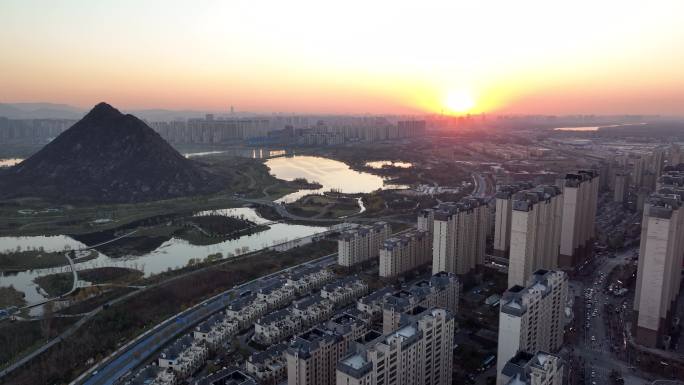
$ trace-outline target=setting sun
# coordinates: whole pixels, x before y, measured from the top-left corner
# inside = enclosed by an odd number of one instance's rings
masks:
[[[450,113],[463,113],[470,112],[474,108],[476,103],[474,98],[470,92],[464,91],[452,91],[447,94],[445,99],[443,103],[446,110]]]

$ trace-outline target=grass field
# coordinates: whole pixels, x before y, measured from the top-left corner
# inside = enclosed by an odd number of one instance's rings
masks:
[[[150,217],[182,212],[190,212],[242,206],[242,202],[235,199],[235,194],[253,197],[263,197],[266,188],[271,199],[276,199],[288,193],[296,191],[295,187],[270,175],[268,169],[260,160],[217,155],[202,158],[202,163],[206,164],[218,174],[225,175],[231,178],[231,183],[225,186],[225,190],[217,194],[202,196],[195,196],[148,202],[116,204],[92,204],[76,205],[63,202],[50,202],[35,198],[26,198],[0,201],[0,236],[70,234],[80,234],[112,229],[136,221]]]
[[[282,252],[270,251],[233,259],[229,262],[212,265],[210,269],[200,270],[144,292],[125,301],[102,311],[85,325],[74,335],[51,348],[38,359],[31,362],[10,375],[5,381],[9,384],[68,383],[87,367],[85,362],[92,358],[98,361],[115,349],[123,341],[127,341],[162,320],[209,297],[243,282],[280,270],[284,268],[326,255],[336,250],[336,242],[325,240]],[[23,341],[14,341],[14,336],[2,334],[14,332],[0,329],[0,345],[5,339],[12,343],[12,354],[26,350],[20,343],[35,344],[35,339]],[[155,276],[155,280],[165,279],[204,267],[203,265],[194,266]]]
[[[11,306],[15,306],[19,307],[25,305],[24,294],[11,287],[0,287],[0,309],[6,308]]]

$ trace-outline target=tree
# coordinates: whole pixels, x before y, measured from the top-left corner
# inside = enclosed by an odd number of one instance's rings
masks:
[[[54,315],[54,304],[51,300],[43,305],[43,316],[40,322],[41,330],[42,334],[45,339],[49,339],[52,331],[52,326]]]

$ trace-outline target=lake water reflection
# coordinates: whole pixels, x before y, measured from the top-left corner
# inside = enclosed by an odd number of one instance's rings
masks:
[[[0,159],[0,167],[10,167],[15,165],[23,161],[23,159],[17,158],[4,158]]]
[[[288,157],[272,158],[265,162],[274,176],[280,179],[291,180],[298,178],[304,178],[311,182],[319,182],[323,187],[317,190],[302,190],[286,195],[277,201],[287,203],[293,202],[306,195],[321,193],[333,190],[348,194],[361,193],[369,193],[376,190],[386,188],[400,188],[400,186],[385,185],[385,181],[382,177],[372,174],[353,170],[345,163],[327,158],[311,156],[294,156]]]
[[[225,256],[230,254],[237,255],[320,233],[327,231],[328,227],[285,224],[287,223],[270,223],[269,229],[211,245],[194,245],[185,240],[172,237],[154,250],[141,256],[135,256],[112,258],[100,253],[97,258],[76,264],[77,270],[99,267],[107,267],[112,266],[133,268],[143,271],[146,276],[185,266],[191,258],[204,259],[210,254],[221,252]],[[0,251],[15,250],[18,246],[23,249],[43,247],[46,251],[58,251],[67,248],[79,249],[85,247],[85,245],[65,235],[57,236],[13,237],[0,237]],[[25,293],[27,302],[34,303],[44,299],[43,295],[37,291],[37,286],[32,282],[36,277],[69,270],[65,266],[60,268],[40,269],[15,273],[0,273],[0,286],[12,286],[16,289]],[[231,208],[199,213],[195,215],[210,213],[244,218],[259,223],[269,223],[267,219],[261,218],[252,208]]]

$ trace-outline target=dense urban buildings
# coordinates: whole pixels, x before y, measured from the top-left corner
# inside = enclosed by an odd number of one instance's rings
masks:
[[[60,119],[10,119],[0,116],[0,144],[45,144],[56,137],[74,124],[76,120]]]
[[[676,305],[681,283],[681,271],[684,253],[684,210],[682,206],[684,198],[684,190],[674,186],[665,186],[656,193],[651,195],[645,205],[643,211],[640,251],[638,265],[636,291],[634,301],[634,332],[637,342],[645,346],[654,347],[663,345],[662,337],[668,332],[672,317],[672,310]]]
[[[580,259],[585,259],[589,255],[595,235],[595,222],[597,206],[599,183],[599,175],[594,171],[578,171],[580,172],[567,174],[560,182],[562,188],[563,202],[562,225],[561,232],[559,266],[564,267],[575,266]]]
[[[514,286],[508,289],[503,295],[500,302],[500,309],[497,364],[498,385],[506,384],[503,370],[506,364],[520,351],[529,353],[542,351],[547,352],[556,352],[561,346],[563,342],[565,314],[565,308],[568,292],[568,277],[564,272],[558,271],[539,270],[532,275],[528,286]]]
[[[532,273],[540,269],[556,269],[558,265],[559,246],[561,233],[563,201],[563,195],[558,187],[541,185],[536,188],[515,193],[512,198],[510,249],[508,280],[508,286],[525,286]]]
[[[451,385],[454,338],[454,317],[449,311],[439,308],[433,308],[414,315],[405,315],[398,330],[382,335],[372,331],[356,343],[351,354],[342,359],[337,366],[336,385],[376,385],[385,384],[408,385]]]
[[[176,144],[216,144],[238,139],[248,139],[252,138],[265,137],[271,129],[271,124],[269,120],[257,118],[251,119],[215,119],[214,115],[209,114],[203,119],[190,119],[186,121],[156,122],[151,122],[150,126],[169,142]]]
[[[433,235],[433,248],[432,263],[433,273],[444,271],[459,274],[466,274],[477,266],[484,263],[485,245],[488,229],[488,221],[489,210],[485,202],[477,198],[465,198],[456,203],[452,202],[441,203],[434,208]]]
[[[389,224],[385,222],[378,222],[370,226],[362,226],[343,232],[338,241],[338,264],[341,266],[350,267],[378,257],[380,247],[383,243],[391,234],[391,229]]]
[[[420,230],[411,230],[400,235],[389,238],[383,243],[379,251],[379,276],[387,278],[394,277],[423,265],[430,263],[432,255],[431,254],[432,239],[430,233]]]

